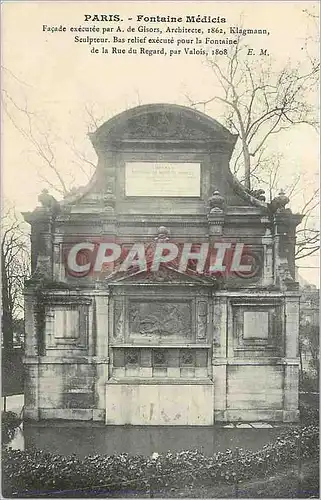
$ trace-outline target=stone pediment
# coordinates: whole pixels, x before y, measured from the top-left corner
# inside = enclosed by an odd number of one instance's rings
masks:
[[[191,147],[206,153],[208,157],[207,161],[202,161],[200,184],[201,200],[193,200],[193,205],[206,202],[216,189],[225,199],[227,205],[236,206],[242,205],[255,206],[266,211],[266,203],[256,198],[244,188],[232,174],[229,168],[228,162],[234,148],[237,137],[214,119],[194,109],[172,104],[147,104],[124,111],[106,122],[89,137],[99,157],[96,171],[88,186],[68,195],[62,203],[64,210],[80,211],[103,212],[105,217],[113,217],[120,207],[121,211],[132,210],[131,203],[137,204],[139,212],[145,212],[146,199],[139,196],[134,200],[126,199],[126,183],[125,162],[165,162],[169,155],[173,155],[173,163],[177,163],[177,151],[184,151],[184,158],[190,158],[192,164],[195,160],[195,155],[190,152]],[[166,151],[165,157],[161,152],[157,161],[155,159],[155,150],[156,144],[160,152]],[[217,158],[224,153],[224,162]],[[198,205],[197,210],[204,210]],[[75,209],[71,205],[78,205]],[[210,151],[212,156],[208,156]]]
[[[218,281],[213,277],[202,276],[191,270],[187,270],[186,272],[182,272],[170,266],[163,265],[156,271],[147,270],[131,271],[124,272],[117,270],[106,278],[106,282],[108,285],[121,284],[125,285],[130,284],[156,284],[199,285],[217,285]]]
[[[183,116],[168,112],[156,112],[139,116],[139,117],[128,120],[125,127],[122,132],[122,139],[164,139],[168,140],[173,138],[178,139],[204,140],[209,139],[213,139],[214,135],[213,130],[209,130],[202,127],[196,127],[194,123],[183,118]]]
[[[101,126],[95,133],[89,136],[95,148],[98,152],[106,142],[141,141],[169,141],[173,142],[182,141],[218,141],[226,144],[226,149],[232,151],[237,137],[231,133],[224,127],[215,120],[193,109],[178,105],[160,104],[155,104],[151,105],[143,105],[121,113]]]

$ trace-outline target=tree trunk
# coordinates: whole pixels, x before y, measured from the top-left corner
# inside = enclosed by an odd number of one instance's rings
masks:
[[[303,382],[303,367],[302,350],[302,346],[300,340],[299,342],[299,364],[300,362],[299,369],[299,380],[301,381],[301,385]]]
[[[6,272],[5,261],[4,256],[2,251],[1,260],[2,289],[2,334],[4,353],[6,355],[12,352],[13,348],[13,321],[9,295],[7,274]]]
[[[240,136],[242,144],[242,149],[244,164],[244,183],[245,187],[249,190],[251,189],[251,160],[248,146],[247,141],[246,133],[242,117],[236,101],[233,106],[234,109],[238,118],[240,129]]]
[[[250,157],[248,149],[248,147],[245,140],[242,139],[243,154],[244,162],[244,184],[246,188],[250,190],[251,188],[251,178],[250,161]]]

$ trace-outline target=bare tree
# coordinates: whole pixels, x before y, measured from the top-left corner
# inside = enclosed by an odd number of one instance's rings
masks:
[[[86,183],[90,179],[96,166],[95,162],[96,156],[94,151],[89,145],[88,139],[81,144],[72,136],[67,140],[58,133],[59,127],[50,117],[50,113],[43,111],[37,95],[37,91],[26,82],[17,77],[10,69],[1,67],[5,78],[2,86],[1,99],[4,112],[4,117],[8,120],[23,139],[23,149],[26,160],[31,162],[33,167],[37,169],[38,178],[60,197],[64,196],[72,189],[79,186],[79,175],[75,179],[75,165],[78,171]],[[87,104],[84,108],[84,126],[88,125],[88,132],[97,127],[103,122],[103,117],[95,118],[94,109]]]
[[[29,274],[29,241],[22,221],[12,207],[5,210],[1,221],[1,227],[2,231],[1,238],[1,269],[2,291],[2,324],[3,346],[8,353],[13,349],[13,338],[14,322],[23,315],[23,298],[22,291],[24,287],[24,281]]]
[[[73,157],[72,161],[83,173],[88,181],[89,181],[93,174],[96,168],[96,164],[92,156],[88,152],[85,147],[81,147],[74,137],[72,137],[71,140],[66,142],[67,145],[73,153]],[[84,109],[84,118],[87,128],[87,135],[88,135],[95,131],[101,125],[106,121],[108,115],[101,113],[101,110],[97,109],[97,105],[86,103]]]
[[[202,106],[203,109],[211,103],[223,105],[223,119],[228,129],[239,136],[231,166],[234,173],[238,173],[242,170],[244,174],[243,180],[246,188],[250,189],[254,173],[258,174],[261,166],[272,152],[268,147],[277,134],[296,125],[303,124],[318,128],[316,106],[308,99],[314,87],[317,91],[317,85],[319,74],[319,64],[314,59],[313,64],[298,64],[294,67],[289,61],[281,68],[274,66],[271,58],[262,55],[259,59],[251,55],[248,47],[239,36],[236,44],[229,48],[224,58],[219,56],[206,60],[213,71],[215,95],[203,101],[194,101],[188,96],[189,103],[193,106]]]
[[[23,138],[25,142],[27,158],[31,157],[32,165],[37,168],[37,173],[40,180],[59,196],[63,197],[74,188],[79,186],[79,172],[86,183],[89,181],[96,169],[96,154],[84,133],[84,140],[76,139],[73,135],[68,139],[63,138],[54,130],[58,127],[51,123],[48,114],[36,110],[29,104],[31,92],[29,84],[20,79],[11,70],[2,67],[7,81],[2,87],[2,92],[1,96],[4,113],[13,126]],[[82,112],[82,122],[87,131],[88,136],[113,114],[95,103],[85,103]],[[141,103],[139,92],[135,88],[135,102]],[[77,179],[75,175],[75,167],[77,167]],[[125,108],[131,107],[126,104]],[[65,167],[69,164],[70,168]]]
[[[305,202],[301,210],[304,217],[301,227],[297,229],[296,236],[297,236],[296,245],[295,259],[298,260],[312,255],[318,251],[320,247],[320,232],[318,224],[313,224],[313,214],[319,205],[319,188],[317,188]]]
[[[4,87],[2,90],[2,105],[5,113],[13,125],[31,147],[32,149],[27,152],[34,153],[45,167],[53,176],[44,175],[41,169],[38,169],[38,174],[40,179],[45,180],[50,187],[64,196],[69,190],[57,164],[55,145],[57,137],[53,138],[49,127],[44,124],[42,118],[38,113],[32,112],[29,108],[27,100],[23,104],[19,104]]]
[[[307,34],[304,41],[304,50],[307,57],[312,67],[319,65],[319,50],[316,55],[313,47],[317,46],[319,49],[320,41],[319,19],[318,4],[309,5],[309,9],[303,9],[303,12],[306,18],[307,23]]]
[[[319,190],[314,189],[309,197],[305,199],[305,186],[300,174],[295,174],[286,180],[282,175],[284,159],[274,146],[279,139],[289,130],[299,126],[310,127],[313,134],[318,128],[317,96],[320,64],[317,58],[311,55],[311,46],[316,41],[309,35],[305,40],[302,49],[308,56],[294,66],[289,60],[281,67],[270,57],[263,54],[257,57],[251,55],[251,51],[244,41],[245,37],[239,35],[236,44],[228,47],[227,55],[207,59],[207,63],[213,72],[213,95],[203,100],[193,100],[190,96],[186,96],[190,105],[200,107],[204,112],[209,108],[218,110],[218,114],[228,129],[239,136],[231,161],[231,168],[248,190],[258,187],[264,187],[267,194],[267,201],[271,202],[282,186],[289,197],[296,197],[300,194],[299,211],[304,215],[303,224],[297,233],[296,259],[301,259],[319,251],[319,228],[314,222],[319,202]]]

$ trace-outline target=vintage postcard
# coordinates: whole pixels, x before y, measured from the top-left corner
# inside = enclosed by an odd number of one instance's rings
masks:
[[[224,1],[2,2],[2,204],[1,209],[2,319],[2,495],[6,498],[124,497],[191,498],[319,498],[319,99],[319,3],[311,1],[286,2],[280,1],[240,2]]]

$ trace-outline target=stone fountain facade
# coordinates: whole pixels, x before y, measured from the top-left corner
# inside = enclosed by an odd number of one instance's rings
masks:
[[[294,271],[295,230],[302,218],[285,207],[289,201],[282,192],[268,205],[261,190],[249,192],[233,176],[229,168],[229,161],[237,138],[210,117],[191,109],[175,105],[156,104],[140,106],[121,113],[102,125],[90,138],[98,157],[96,172],[88,186],[72,192],[59,203],[45,191],[39,198],[41,206],[23,216],[31,226],[32,254],[32,276],[25,287],[25,323],[26,327],[25,356],[25,419],[67,419],[100,421],[113,425],[212,425],[217,422],[242,421],[271,421],[294,422],[298,420],[298,363],[299,293]],[[215,245],[218,240],[232,246],[241,242],[249,252],[245,259],[253,265],[253,273],[197,273],[192,261],[188,270],[182,270],[174,262],[162,265],[155,273],[140,269],[123,272],[113,263],[104,272],[68,273],[68,253],[73,245],[84,241],[96,245],[102,241],[115,242],[128,249],[137,241],[152,249],[158,241]],[[85,265],[86,255],[78,258],[79,265]]]

